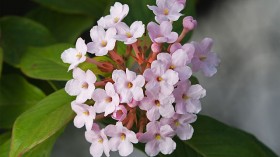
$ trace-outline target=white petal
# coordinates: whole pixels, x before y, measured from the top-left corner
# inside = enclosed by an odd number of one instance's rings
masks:
[[[121,155],[122,156],[126,156],[130,155],[133,151],[133,144],[131,143],[127,140],[126,140],[122,142],[121,142],[118,148],[120,156]]]

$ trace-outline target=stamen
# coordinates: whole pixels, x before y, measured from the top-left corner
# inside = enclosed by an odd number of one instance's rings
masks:
[[[109,97],[104,100],[108,103],[112,102],[112,97]]]
[[[119,22],[119,18],[117,17],[114,18],[114,23],[115,23]]]
[[[163,11],[164,16],[165,15],[168,15],[169,13],[169,11],[166,7]]]
[[[190,97],[184,94],[183,94],[182,98],[185,100],[191,99],[190,98]]]
[[[155,100],[155,102],[154,102],[156,106],[158,106],[159,108],[160,104],[159,100]]]
[[[126,135],[123,133],[122,133],[120,139],[121,137],[122,142],[123,141],[126,139]]]
[[[82,88],[87,89],[88,88],[88,84],[89,83],[85,82],[82,84]]]
[[[76,55],[76,56],[79,60],[82,56],[82,55],[79,51]]]
[[[126,32],[126,34],[127,38],[131,38],[132,36],[133,35],[129,32]]]
[[[163,78],[159,76],[158,78],[157,76],[157,81],[159,82],[163,80]]]
[[[104,47],[108,46],[107,45],[107,41],[103,40],[101,42],[101,46]]]
[[[172,64],[170,67],[171,70],[174,70],[175,68],[174,64],[173,66]]]
[[[160,140],[161,138],[160,134],[156,134],[155,137],[156,140]]]
[[[86,111],[82,113],[85,114],[87,116],[89,116],[89,111]]]
[[[203,61],[207,59],[207,57],[205,56],[200,56],[199,59],[201,61]]]
[[[132,88],[133,86],[133,85],[130,81],[127,85],[128,88]]]

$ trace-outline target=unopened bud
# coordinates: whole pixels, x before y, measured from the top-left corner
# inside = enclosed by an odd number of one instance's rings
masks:
[[[161,50],[161,45],[157,43],[153,43],[151,46],[151,50],[154,52],[160,52]]]
[[[195,19],[194,20],[192,16],[188,16],[184,18],[183,21],[183,26],[185,29],[192,30],[195,28],[196,28],[197,24],[197,21]]]

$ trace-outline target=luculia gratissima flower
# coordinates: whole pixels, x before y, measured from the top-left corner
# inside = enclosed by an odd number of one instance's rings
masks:
[[[86,44],[82,38],[78,38],[75,48],[70,48],[64,51],[61,56],[63,62],[70,64],[69,68],[73,73],[73,78],[67,82],[65,89],[68,94],[77,98],[70,105],[76,114],[74,125],[78,128],[85,126],[86,130],[85,135],[87,141],[91,143],[90,152],[93,157],[99,157],[103,154],[109,156],[111,151],[118,151],[121,156],[129,156],[133,151],[133,145],[139,143],[145,143],[145,151],[148,156],[155,156],[160,153],[165,154],[171,154],[176,148],[176,142],[172,139],[176,136],[182,140],[187,140],[191,138],[194,130],[190,124],[196,121],[196,115],[201,109],[200,99],[206,95],[206,90],[200,85],[191,83],[190,78],[194,72],[200,71],[207,77],[213,76],[217,71],[217,67],[220,61],[215,53],[211,51],[213,41],[208,37],[199,42],[182,43],[183,39],[188,32],[196,28],[198,21],[189,16],[183,18],[183,29],[180,35],[173,31],[173,23],[183,16],[180,11],[184,9],[186,1],[178,0],[157,0],[155,6],[147,6],[155,15],[155,22],[148,23],[146,28],[142,21],[136,21],[129,25],[121,21],[128,15],[129,9],[128,5],[117,2],[110,9],[110,15],[100,18],[97,23],[90,31],[92,41]],[[88,68],[85,72],[78,66],[84,62],[94,64],[102,72],[109,73],[108,77],[100,77]],[[108,56],[111,61],[97,61],[94,56]],[[109,119],[110,125],[99,125],[99,120]],[[121,43],[126,44],[126,49],[118,50],[117,45]],[[126,64],[130,58],[134,64],[130,65]]]

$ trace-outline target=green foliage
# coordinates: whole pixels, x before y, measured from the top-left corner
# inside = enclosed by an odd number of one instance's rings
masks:
[[[22,77],[18,75],[13,74],[11,75],[3,75],[3,76],[0,81],[0,128],[11,128],[16,118],[22,113],[28,109],[33,106],[38,102],[45,97],[45,95],[40,89],[33,85],[29,83]]]
[[[212,118],[205,116],[199,115],[197,121],[193,125],[194,129],[194,133],[193,137],[189,140],[184,142],[177,139],[176,141],[177,145],[177,149],[175,151],[170,157],[180,157],[183,153],[185,157],[219,157],[217,156],[226,157],[250,157],[248,156],[257,157],[277,157],[277,155],[273,153],[270,149],[266,147],[258,140],[253,136],[245,132],[232,127],[226,125]]]
[[[110,1],[108,0],[98,0],[100,1],[92,0],[49,0],[32,0],[44,6],[57,11],[65,13],[80,14],[91,16],[97,18],[98,18],[102,15],[104,10],[107,6]]]
[[[60,42],[64,42],[75,43],[75,42],[82,32],[92,27],[93,25],[94,19],[88,16],[72,14],[66,14],[55,11],[50,10],[46,8],[40,7],[32,11],[26,16],[42,24],[48,28],[52,33],[55,38]]]
[[[26,18],[20,17],[10,16],[8,17],[4,17],[0,19],[1,36],[0,45],[2,46],[4,54],[4,60],[8,63],[14,66],[18,67],[19,65],[20,60],[25,51],[28,46],[44,46],[52,44],[56,41],[55,40],[52,36],[49,30],[44,26],[38,23]]]
[[[69,64],[67,64],[63,63],[60,56],[63,51],[73,46],[69,44],[55,44],[57,45],[53,45],[45,47],[36,47],[28,48],[26,53],[22,58],[20,65],[22,72],[28,76],[33,78],[47,80],[69,80],[73,77],[72,76],[71,72],[67,72],[68,70]]]
[[[52,94],[41,101],[35,106],[18,117],[14,125],[12,135],[12,140],[10,153],[10,157],[16,157],[24,154],[45,141],[50,138],[61,130],[73,117],[73,113],[70,106],[70,102],[73,100],[63,89]]]
[[[3,51],[1,47],[0,48],[0,79],[1,77],[2,72],[3,58]]]

